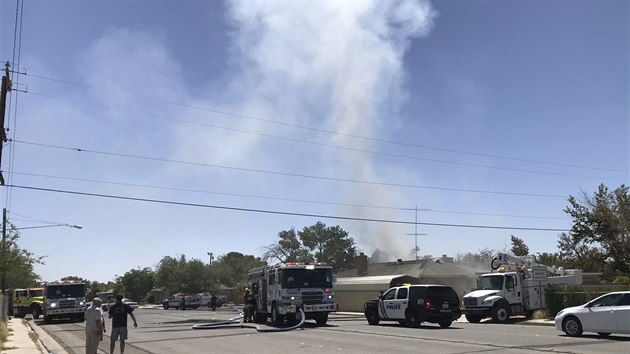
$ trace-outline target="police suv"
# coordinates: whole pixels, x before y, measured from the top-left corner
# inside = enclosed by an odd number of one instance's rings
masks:
[[[392,287],[376,299],[364,303],[364,313],[369,324],[376,325],[382,320],[398,321],[400,324],[418,328],[422,322],[438,323],[443,328],[449,327],[453,321],[457,320],[461,315],[459,295],[450,287],[443,285],[407,285]]]

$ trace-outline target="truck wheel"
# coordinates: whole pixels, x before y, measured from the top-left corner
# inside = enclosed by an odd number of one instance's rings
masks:
[[[420,327],[421,322],[418,316],[417,310],[408,309],[406,315],[406,324],[410,327]]]
[[[17,312],[16,317],[23,318],[25,317],[26,313],[25,309],[21,307],[19,308],[18,308]]]
[[[506,322],[509,318],[509,312],[508,308],[506,304],[502,302],[501,302],[494,305],[491,311],[491,316],[494,322],[500,323],[502,324]]]
[[[85,314],[83,313],[79,314],[78,313],[77,317],[76,317],[79,322],[84,322],[85,320]]]
[[[574,316],[569,316],[563,320],[562,324],[562,328],[566,335],[573,337],[578,337],[582,335],[583,331],[582,326],[578,318]]]
[[[274,303],[272,306],[271,321],[272,319],[273,324],[278,326],[283,325],[284,321],[284,317],[278,314],[277,307],[278,306]]]
[[[473,323],[478,323],[480,322],[482,318],[480,315],[466,314],[465,317],[466,318],[468,322]]]
[[[326,324],[328,319],[328,313],[326,312],[322,313],[319,313],[315,318],[317,325],[318,325],[322,326]]]
[[[365,312],[365,316],[367,320],[370,325],[378,325],[380,321],[380,319],[376,309],[370,308],[368,308]]]
[[[287,324],[293,324],[297,323],[297,319],[296,314],[291,313],[286,315],[286,320]]]
[[[32,309],[32,313],[33,319],[39,319],[39,318],[41,314],[41,307],[38,305],[34,305]]]
[[[439,324],[441,328],[446,328],[451,327],[449,326],[453,323],[452,322],[451,320],[446,320],[448,321],[440,321]]]
[[[267,319],[267,315],[266,313],[262,313],[257,310],[256,306],[254,306],[253,312],[253,316],[255,323],[265,323]]]

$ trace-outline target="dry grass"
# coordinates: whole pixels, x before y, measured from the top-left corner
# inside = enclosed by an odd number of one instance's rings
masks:
[[[9,334],[9,330],[6,322],[0,322],[0,350],[5,350],[5,344],[7,340],[7,338]]]
[[[41,352],[41,348],[42,349],[37,335],[32,331],[30,331],[29,334],[30,339],[34,342],[38,350]]]
[[[536,310],[533,314],[531,318],[534,319],[546,319],[546,314],[544,310]]]

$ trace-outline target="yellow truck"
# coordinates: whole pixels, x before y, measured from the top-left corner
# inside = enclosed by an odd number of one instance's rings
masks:
[[[43,293],[44,288],[29,288],[25,289],[14,289],[12,303],[14,316],[23,318],[28,314],[32,314],[34,319],[38,319],[42,313]]]

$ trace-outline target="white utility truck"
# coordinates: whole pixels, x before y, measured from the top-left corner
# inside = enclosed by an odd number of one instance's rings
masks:
[[[463,296],[464,307],[463,311],[467,320],[472,323],[479,323],[483,318],[491,317],[494,322],[505,323],[512,315],[520,315],[531,316],[534,311],[545,308],[544,288],[548,285],[580,285],[582,281],[582,271],[576,269],[564,270],[562,267],[558,268],[537,264],[533,256],[520,257],[499,253],[497,257],[492,260],[491,265],[492,272],[480,275],[477,281],[477,289]]]

